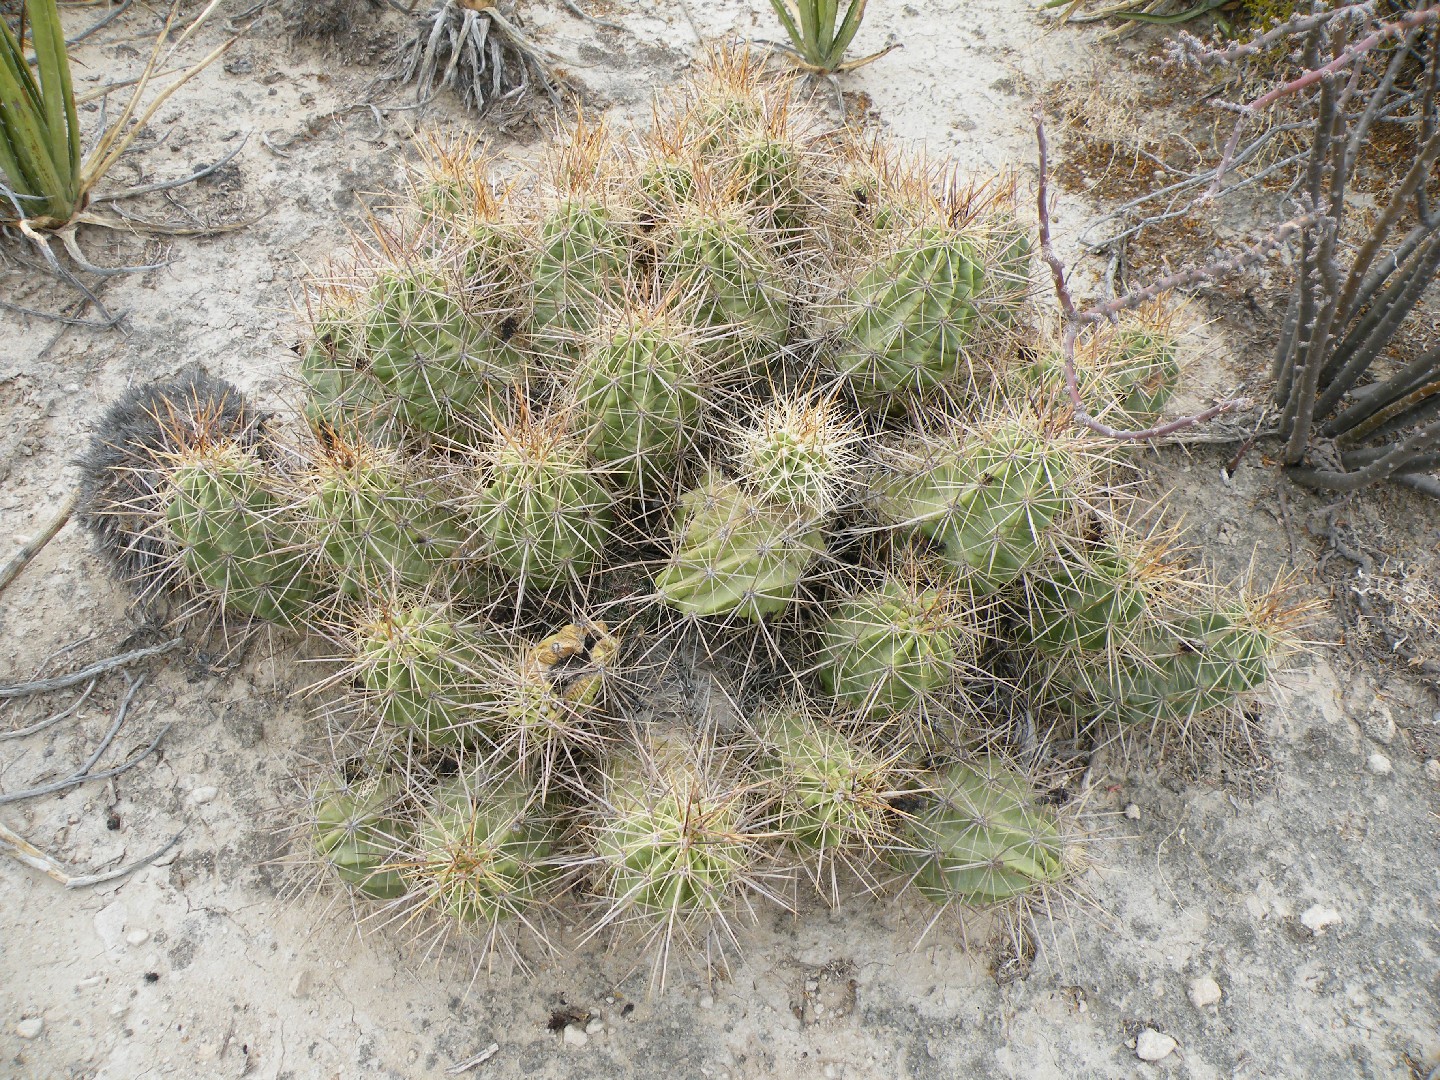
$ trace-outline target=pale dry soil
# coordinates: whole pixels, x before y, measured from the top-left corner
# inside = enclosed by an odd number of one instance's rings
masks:
[[[473,1075],[508,1077],[1392,1077],[1423,1076],[1440,1063],[1440,884],[1435,795],[1416,746],[1437,744],[1435,696],[1392,665],[1364,662],[1324,645],[1339,631],[1322,615],[1311,651],[1295,658],[1260,706],[1270,756],[1235,772],[1189,772],[1144,740],[1097,758],[1090,804],[1098,839],[1085,903],[1040,928],[1034,963],[1016,963],[975,923],[967,952],[948,921],[915,946],[932,913],[918,905],[856,899],[839,911],[761,912],[730,978],[706,985],[690,968],[677,968],[664,992],[647,992],[648,958],[594,944],[550,959],[529,947],[530,972],[474,972],[462,955],[415,956],[396,934],[356,934],[348,909],[329,895],[294,901],[279,839],[303,746],[321,730],[294,692],[308,680],[290,642],[258,640],[232,668],[220,651],[152,665],[113,753],[132,753],[168,724],[162,755],[115,780],[0,809],[1,821],[79,871],[120,866],[184,828],[182,843],[158,864],[103,886],[73,892],[8,858],[0,862],[0,1076],[27,1077],[435,1077],[494,1042],[499,1048]],[[378,68],[283,43],[270,20],[162,110],[116,180],[174,178],[249,139],[220,175],[147,206],[151,215],[251,222],[235,233],[165,242],[82,232],[91,259],[110,264],[169,260],[166,269],[97,283],[108,306],[127,312],[123,332],[75,329],[3,313],[6,349],[0,361],[0,535],[17,545],[75,483],[72,465],[101,410],[126,387],[200,361],[277,409],[294,400],[295,309],[304,275],[341,251],[413,150],[413,111],[340,111],[362,99]],[[1026,0],[874,4],[856,48],[873,50],[891,33],[906,47],[844,80],[894,133],[982,170],[1013,166],[1033,178],[1029,104],[1053,80],[1120,66],[1112,50],[1068,29],[1051,35]],[[1220,471],[1229,449],[1184,455],[1171,448],[1145,459],[1196,541],[1225,574],[1294,568],[1310,582],[1320,548],[1304,527],[1318,501],[1291,491],[1256,452],[1230,481]],[[149,640],[79,529],[70,525],[0,600],[6,679],[26,678],[56,648],[93,635],[74,655],[97,658]],[[577,62],[574,72],[607,99],[620,125],[644,116],[652,89],[673,82],[695,50],[697,28],[673,0],[607,6],[628,33],[596,29],[545,5],[530,14],[535,35]],[[0,743],[0,787],[9,792],[70,771],[106,729],[124,682],[110,677],[75,717],[39,736]],[[1383,498],[1350,514],[1367,541],[1420,555],[1431,548],[1437,511],[1423,501]],[[155,18],[138,8],[79,49],[83,85],[133,71]],[[1189,399],[1232,385],[1255,365],[1220,323],[1205,333]],[[704,36],[773,34],[769,11],[728,2],[690,6]],[[0,279],[10,301],[50,309],[73,298],[53,282],[11,266]],[[1138,1060],[1134,1041],[1146,1026],[1175,1039],[1178,1049],[1156,1065]],[[553,1009],[593,1014],[583,1046],[546,1029]],[[544,141],[521,126],[497,143],[509,160],[534,159]],[[3,727],[22,727],[70,697],[8,709]],[[1220,1001],[1197,1008],[1186,992],[1202,976],[1219,983]],[[1089,211],[1066,200],[1058,227],[1073,237]],[[438,104],[423,120],[486,128]],[[382,44],[395,24],[385,15],[362,38]],[[562,947],[583,929],[560,920],[551,929]]]

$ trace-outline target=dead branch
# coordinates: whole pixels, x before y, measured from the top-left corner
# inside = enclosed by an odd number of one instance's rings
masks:
[[[1246,398],[1227,399],[1204,411],[1138,431],[1126,431],[1103,424],[1088,413],[1079,389],[1074,350],[1079,336],[1087,327],[1095,325],[1122,311],[1132,309],[1170,289],[1222,277],[1269,255],[1304,225],[1290,221],[1253,248],[1231,258],[1175,274],[1086,311],[1078,311],[1068,287],[1066,267],[1054,249],[1050,219],[1048,177],[1048,147],[1041,110],[1038,104],[1034,110],[1039,162],[1037,205],[1042,258],[1051,269],[1057,297],[1066,324],[1061,341],[1065,381],[1075,421],[1100,436],[1121,441],[1147,441],[1157,439],[1249,404]]]
[[[177,637],[161,644],[135,650],[94,663],[78,671],[52,678],[0,687],[0,700],[12,699],[69,687],[91,680],[100,675],[143,659],[172,651],[184,644],[184,638]]]
[[[119,765],[97,773],[90,772],[110,745],[123,724],[134,696],[144,682],[144,675],[130,682],[126,693],[117,707],[116,714],[111,726],[97,748],[80,768],[69,776],[60,780],[15,792],[0,795],[0,805],[16,802],[53,793],[93,780],[106,779],[123,773],[134,767],[156,750],[160,741],[169,729],[170,725],[163,727],[142,752]]]
[[[0,569],[0,593],[5,589],[28,563],[60,530],[69,520],[78,502],[79,494],[78,488],[68,496],[45,522],[38,533],[25,543]]]
[[[55,713],[45,719],[23,728],[5,732],[0,732],[0,741],[15,739],[28,736],[45,730],[76,712],[84,705],[98,683],[98,679],[92,679],[78,699],[64,710]]]

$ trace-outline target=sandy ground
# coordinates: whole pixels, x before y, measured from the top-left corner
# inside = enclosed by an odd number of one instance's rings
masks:
[[[349,911],[328,896],[295,900],[277,836],[300,748],[320,730],[293,692],[307,680],[282,641],[257,643],[233,669],[217,653],[152,665],[114,752],[141,748],[167,724],[162,754],[118,779],[0,808],[0,821],[75,869],[122,866],[183,829],[181,844],[156,864],[114,883],[73,891],[9,859],[0,862],[0,1075],[18,1077],[436,1077],[495,1042],[499,1049],[472,1074],[491,1077],[1252,1077],[1423,1077],[1440,1064],[1440,889],[1435,776],[1423,763],[1440,736],[1435,696],[1391,667],[1362,663],[1319,644],[1296,659],[1261,706],[1270,757],[1241,772],[1184,773],[1151,746],[1111,750],[1094,769],[1097,870],[1085,882],[1091,901],[1042,926],[1033,963],[1016,962],[976,923],[966,951],[949,923],[915,946],[932,912],[875,900],[790,916],[766,911],[743,935],[744,955],[725,982],[680,972],[663,993],[648,994],[646,962],[592,945],[553,959],[534,953],[529,972],[474,973],[463,956],[416,957],[391,935],[357,935]],[[269,19],[160,112],[115,182],[176,177],[249,140],[219,175],[147,206],[151,214],[253,222],[235,233],[163,243],[99,232],[81,233],[91,259],[104,264],[169,261],[164,269],[100,282],[105,304],[126,314],[123,332],[70,328],[6,313],[0,373],[0,535],[16,546],[66,493],[95,418],[124,388],[200,361],[277,408],[293,398],[295,307],[305,274],[345,248],[373,193],[392,185],[412,147],[413,111],[354,109],[378,68],[285,43]],[[905,47],[844,80],[894,133],[980,169],[1034,168],[1029,106],[1050,83],[1116,65],[1113,51],[1070,29],[1051,34],[1027,0],[874,4],[856,50],[871,51],[892,35]],[[590,27],[558,8],[534,10],[531,25],[627,123],[644,116],[653,87],[673,81],[702,36],[775,34],[763,4],[691,4],[646,0],[596,12],[625,22],[625,34]],[[1291,564],[1310,581],[1319,549],[1303,525],[1316,503],[1286,487],[1257,454],[1228,482],[1219,470],[1227,454],[1167,451],[1152,456],[1156,487],[1169,488],[1193,538],[1227,574],[1257,561],[1262,578]],[[149,641],[79,529],[69,526],[0,600],[6,678],[24,678],[57,649],[84,638],[73,657],[100,657]],[[9,792],[67,772],[103,734],[125,686],[113,675],[72,718],[40,735],[0,743],[0,787]],[[79,49],[85,87],[133,70],[155,19],[139,7]],[[1246,344],[1212,325],[1194,396],[1231,383]],[[1435,530],[1433,506],[1395,499],[1354,512],[1362,529],[1392,516],[1418,545]],[[53,282],[13,264],[0,278],[9,301],[52,310],[71,298]],[[1178,1044],[1159,1064],[1139,1061],[1136,1040],[1148,1027]],[[0,729],[23,727],[70,697],[10,707]],[[522,131],[497,142],[515,160],[540,153],[541,139]],[[590,1015],[563,1037],[547,1024],[559,1008]],[[1059,229],[1077,234],[1085,210],[1065,203]],[[425,120],[474,125],[440,103]],[[364,34],[382,43],[394,25],[386,15]],[[1311,636],[1330,641],[1339,631],[1322,615]],[[556,920],[561,944],[579,930]]]

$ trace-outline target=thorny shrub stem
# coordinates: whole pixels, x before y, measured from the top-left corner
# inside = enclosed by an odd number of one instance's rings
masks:
[[[1220,165],[1202,201],[1216,197],[1232,162],[1246,121],[1282,98],[1298,92],[1341,71],[1379,44],[1394,37],[1405,37],[1418,27],[1431,23],[1440,23],[1440,4],[1435,4],[1390,22],[1382,22],[1368,35],[1342,51],[1326,64],[1311,68],[1293,80],[1275,88],[1246,104],[1228,106],[1240,114],[1226,143]],[[1372,5],[1362,4],[1348,7],[1281,27],[1251,42],[1257,52],[1262,40],[1278,40],[1304,30],[1314,30],[1348,16],[1368,12]],[[1238,55],[1250,55],[1232,50],[1218,52],[1190,47],[1183,57],[1201,65],[1227,61]]]
[[[1036,129],[1039,163],[1037,205],[1042,257],[1053,275],[1057,298],[1065,320],[1062,349],[1066,386],[1076,422],[1101,436],[1121,441],[1146,441],[1156,439],[1248,404],[1247,398],[1228,399],[1201,412],[1136,432],[1112,428],[1089,415],[1079,391],[1074,356],[1075,343],[1084,329],[1122,311],[1132,309],[1172,289],[1223,277],[1262,260],[1290,239],[1316,222],[1321,216],[1311,213],[1285,222],[1252,247],[1231,258],[1219,260],[1194,269],[1174,273],[1099,306],[1079,312],[1066,283],[1066,267],[1054,250],[1050,225],[1048,173],[1048,146],[1041,109],[1038,104],[1032,112]]]

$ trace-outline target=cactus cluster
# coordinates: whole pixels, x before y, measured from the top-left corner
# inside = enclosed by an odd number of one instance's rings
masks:
[[[307,849],[346,886],[371,901],[490,940],[516,926],[540,927],[548,906],[587,896],[598,928],[648,927],[669,943],[702,940],[752,893],[793,904],[793,883],[809,879],[833,903],[848,880],[966,906],[1033,897],[1072,878],[1075,821],[1010,749],[999,700],[1065,727],[1185,723],[1261,685],[1286,640],[1275,598],[1230,598],[1158,536],[1131,528],[1120,453],[1073,427],[1065,379],[1025,315],[1033,240],[1004,184],[963,185],[951,170],[827,125],[748,54],[719,53],[655,113],[653,129],[625,140],[583,118],[561,136],[555,158],[529,182],[501,183],[473,147],[429,153],[402,219],[352,275],[319,283],[300,366],[299,423],[225,439],[171,437],[143,467],[154,490],[122,519],[187,588],[237,614],[324,633],[339,671],[324,682],[339,760],[313,788]],[[1095,414],[1157,415],[1177,377],[1177,335],[1167,319],[1144,311],[1085,344],[1080,382]]]

